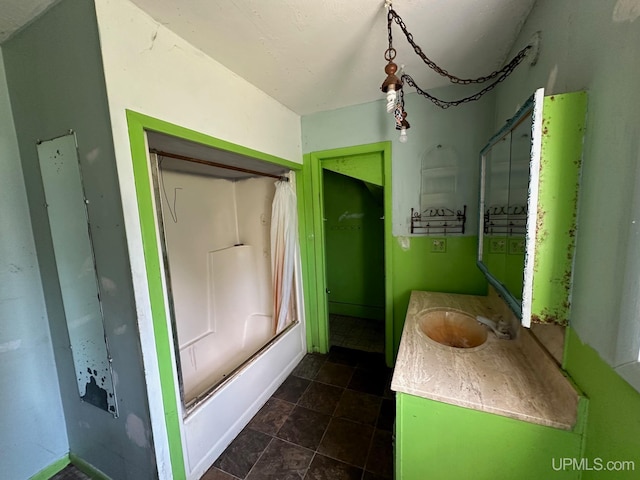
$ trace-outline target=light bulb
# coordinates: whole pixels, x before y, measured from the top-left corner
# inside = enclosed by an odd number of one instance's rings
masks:
[[[386,109],[388,113],[390,113],[394,111],[397,95],[397,93],[394,85],[389,85],[387,92],[387,97],[386,95],[387,102]]]
[[[407,130],[404,126],[400,131],[399,141],[402,143],[406,143],[408,139],[407,134]]]

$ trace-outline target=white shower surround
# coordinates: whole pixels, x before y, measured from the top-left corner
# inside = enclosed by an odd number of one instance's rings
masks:
[[[210,388],[223,380],[272,339],[274,330],[272,315],[273,309],[273,288],[271,284],[270,235],[270,213],[275,191],[273,179],[263,177],[234,181],[161,169],[160,195],[162,206],[175,324],[179,344],[184,400],[188,405],[207,392]]]
[[[199,478],[281,383],[303,355],[304,338],[301,327],[286,332],[267,348],[261,351],[274,335],[270,245],[271,209],[275,191],[274,179],[262,177],[234,181],[206,176],[161,169],[160,189],[169,273],[174,315],[174,327],[177,332],[184,400],[186,405],[183,438],[188,478]],[[220,388],[211,390],[222,381]]]

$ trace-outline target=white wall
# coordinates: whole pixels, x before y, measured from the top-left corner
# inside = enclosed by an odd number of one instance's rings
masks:
[[[95,0],[107,93],[129,251],[140,334],[158,467],[161,479],[169,476],[169,457],[149,297],[125,111],[129,109],[221,139],[295,162],[301,163],[300,132],[300,117],[201,52],[157,22],[127,0]]]
[[[637,326],[635,335],[628,335],[626,341],[638,343],[639,335],[638,303],[640,284],[638,238],[640,234],[640,184],[638,180],[640,168],[640,91],[638,84],[640,65],[638,50],[640,43],[640,0],[585,0],[578,3],[572,0],[538,0],[522,30],[513,53],[525,43],[535,31],[541,31],[542,40],[539,61],[535,67],[520,68],[498,88],[496,126],[505,122],[537,87],[545,87],[547,95],[582,90],[588,91],[588,110],[579,205],[578,226],[571,318],[570,322],[583,340],[595,348],[610,364],[615,365],[618,323],[630,317]]]
[[[0,162],[2,170],[0,177],[0,189],[2,196],[0,203],[0,331],[0,453],[1,460],[0,477],[16,479],[28,478],[67,454],[69,447],[52,345],[29,214],[27,199],[9,98],[2,53],[0,49]]]

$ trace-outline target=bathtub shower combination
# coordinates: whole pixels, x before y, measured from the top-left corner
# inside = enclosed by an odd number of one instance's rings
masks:
[[[297,227],[272,229],[272,210],[279,220],[281,188],[290,186],[273,178],[238,176],[237,172],[225,173],[218,169],[185,169],[182,162],[158,155],[155,175],[156,201],[165,265],[166,294],[171,312],[178,380],[183,408],[182,431],[188,478],[198,478],[224,449],[305,354],[304,331],[300,316],[300,288],[275,288],[273,271],[293,264],[294,278],[299,276],[297,241],[294,237],[296,255],[281,255],[282,232],[297,231]],[[280,321],[274,321],[274,310]],[[274,290],[279,294],[274,301]],[[272,262],[272,253],[278,260]]]
[[[206,265],[207,269],[207,291],[208,307],[205,315],[201,317],[189,316],[184,319],[193,329],[196,322],[202,322],[196,336],[181,344],[180,351],[184,401],[187,407],[196,404],[199,398],[206,395],[209,389],[217,385],[261,349],[274,335],[272,314],[261,304],[259,280],[254,271],[258,252],[255,246],[247,245],[237,245],[222,249],[208,252]],[[178,336],[190,326],[180,329],[180,320],[177,316]]]
[[[267,177],[228,179],[173,170],[181,163],[160,157],[159,189],[165,238],[165,249],[179,352],[183,400],[188,411],[270,341],[275,336],[273,291],[271,265],[271,214],[275,191],[275,179]]]

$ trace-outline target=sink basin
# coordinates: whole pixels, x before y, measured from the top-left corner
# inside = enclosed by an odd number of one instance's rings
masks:
[[[476,321],[473,316],[461,312],[450,310],[433,310],[424,313],[419,317],[417,325],[419,330],[428,337],[439,344],[461,349],[478,347],[487,341],[487,328]]]

